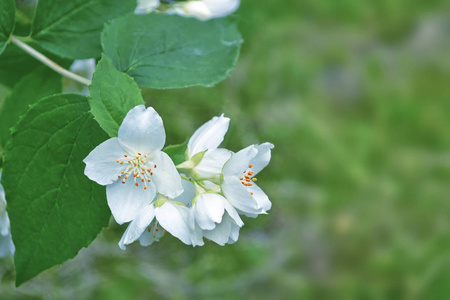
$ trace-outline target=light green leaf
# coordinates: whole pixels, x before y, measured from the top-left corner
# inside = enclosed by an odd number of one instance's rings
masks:
[[[105,131],[112,137],[117,136],[119,127],[128,112],[137,105],[145,104],[142,98],[140,89],[132,78],[116,69],[113,65],[109,57],[103,56],[96,68],[90,88],[90,95],[89,100],[91,107],[91,111],[96,120]]]
[[[187,142],[187,139],[184,143],[175,145],[170,145],[164,148],[163,150],[173,161],[175,165],[179,165],[185,161],[185,154],[187,147],[188,140]]]
[[[0,110],[0,148],[4,147],[10,136],[10,129],[19,121],[19,117],[27,112],[29,106],[44,97],[51,95],[56,94],[61,92],[61,76],[47,67],[46,66],[42,66],[25,76],[19,81],[5,101]]]
[[[39,0],[35,12],[32,23],[31,36],[33,41],[47,50],[61,56],[74,59],[91,58],[99,57],[101,52],[100,39],[100,34],[103,28],[105,22],[116,17],[132,12],[136,6],[136,0]]]
[[[174,15],[152,13],[147,15],[129,15],[114,20],[107,24],[102,34],[102,43],[104,52],[111,58],[116,68],[134,77],[139,86],[153,88],[176,88],[197,85],[211,86],[227,77],[231,69],[233,69],[237,60],[242,39],[234,22],[229,19],[216,19],[205,22],[192,18],[186,18]]]
[[[13,31],[15,22],[15,11],[16,7],[15,4],[15,0],[2,0],[0,3],[0,55],[4,51],[8,42],[10,36]]]
[[[44,270],[74,257],[82,247],[87,247],[103,228],[107,226],[110,214],[105,195],[105,188],[88,179],[84,174],[85,165],[82,161],[96,146],[108,138],[95,121],[89,111],[90,107],[85,96],[65,94],[48,97],[34,104],[14,129],[11,140],[5,149],[2,182],[5,190],[11,224],[11,230],[16,250],[14,257],[16,273],[16,285],[20,285]]]

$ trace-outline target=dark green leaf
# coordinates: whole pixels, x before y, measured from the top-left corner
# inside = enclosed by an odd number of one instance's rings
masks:
[[[14,126],[19,121],[19,117],[27,112],[29,106],[44,97],[51,95],[56,94],[61,92],[61,76],[47,67],[46,66],[42,66],[25,76],[19,81],[5,101],[3,105],[0,109],[0,148],[5,146],[6,143],[10,136],[10,128]]]
[[[91,111],[96,120],[105,131],[112,137],[117,136],[119,127],[129,110],[140,104],[145,104],[142,98],[140,89],[131,77],[115,69],[109,57],[104,56],[98,64],[93,77],[92,83],[90,86],[90,95],[89,100],[91,107]]]
[[[186,18],[174,15],[152,13],[147,15],[130,15],[116,19],[107,24],[102,35],[103,50],[112,60],[116,68],[134,77],[139,86],[154,88],[176,88],[197,85],[210,86],[226,78],[235,65],[242,40],[234,22],[227,19],[216,19],[205,22],[192,18]]]
[[[0,54],[5,50],[7,43],[12,32],[13,32],[15,20],[15,0],[1,0],[0,3]]]
[[[48,97],[34,104],[14,129],[11,139],[4,151],[4,168],[2,176],[2,183],[5,190],[11,224],[11,230],[16,250],[15,254],[16,284],[20,285],[44,270],[74,257],[82,247],[87,247],[108,223],[110,212],[106,202],[105,189],[87,178],[84,174],[85,165],[82,161],[93,148],[108,138],[95,121],[89,111],[90,107],[85,96],[65,94]]]
[[[169,156],[173,161],[175,165],[179,165],[185,161],[185,154],[187,147],[188,140],[184,142],[184,143],[176,145],[171,145],[164,148],[163,151],[169,155]]]
[[[49,51],[61,56],[75,59],[99,57],[101,52],[100,39],[100,34],[103,28],[105,22],[118,16],[132,12],[136,6],[136,0],[39,0],[35,12],[32,24],[31,37],[34,41]]]

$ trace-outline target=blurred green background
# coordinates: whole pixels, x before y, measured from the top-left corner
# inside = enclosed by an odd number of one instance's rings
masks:
[[[260,185],[270,197],[273,206],[268,215],[255,219],[245,218],[238,243],[222,247],[208,241],[204,247],[192,248],[169,236],[147,248],[134,244],[123,252],[116,246],[125,228],[112,223],[88,249],[83,249],[76,258],[45,272],[17,289],[13,287],[14,275],[10,259],[3,260],[0,269],[0,299],[350,299],[446,299],[450,297],[450,39],[450,6],[448,1],[375,0],[293,0],[288,1],[243,1],[237,15],[245,42],[236,68],[228,79],[211,89],[199,87],[180,90],[144,90],[147,103],[155,107],[164,120],[169,143],[181,143],[211,117],[222,113],[231,118],[231,127],[222,146],[236,151],[250,144],[269,141],[275,144],[271,163],[258,177]]]

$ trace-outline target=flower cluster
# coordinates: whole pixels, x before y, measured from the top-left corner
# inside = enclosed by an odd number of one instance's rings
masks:
[[[195,246],[204,244],[203,237],[220,245],[237,242],[240,228],[244,225],[240,215],[255,217],[260,214],[265,214],[271,207],[271,203],[267,196],[256,184],[256,175],[270,162],[272,144],[252,145],[236,153],[219,147],[228,129],[230,119],[223,116],[213,118],[198,129],[188,141],[184,162],[176,166],[170,157],[162,150],[165,143],[165,133],[162,120],[153,108],[141,105],[132,109],[125,118],[118,131],[118,137],[112,138],[99,145],[83,160],[86,164],[85,175],[102,185],[106,185],[107,202],[116,221],[120,224],[130,222],[119,243],[121,248],[137,240],[144,246],[148,246],[168,232],[186,244]]]

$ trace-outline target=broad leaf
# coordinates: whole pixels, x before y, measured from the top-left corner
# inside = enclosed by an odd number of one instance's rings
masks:
[[[152,13],[147,15],[130,15],[116,19],[107,24],[102,35],[102,43],[104,52],[111,58],[116,68],[134,77],[139,86],[153,88],[176,88],[197,85],[211,86],[227,77],[231,69],[233,69],[237,60],[242,39],[234,23],[228,19],[216,19],[205,22],[192,18],[186,18],[174,15]]]
[[[96,120],[105,131],[112,137],[117,136],[119,127],[128,112],[137,105],[144,104],[139,87],[132,78],[116,69],[113,65],[109,57],[103,56],[96,68],[90,88],[90,95],[89,100],[91,107],[91,111]]]
[[[12,32],[13,32],[15,20],[15,0],[1,0],[0,3],[0,54],[5,50],[7,43]]]
[[[35,12],[32,24],[31,37],[38,44],[49,51],[61,56],[75,59],[99,57],[101,52],[100,39],[100,34],[103,28],[105,22],[118,16],[132,12],[136,6],[136,0],[39,0]]]
[[[188,141],[187,141],[182,144],[172,145],[171,145],[164,148],[163,151],[169,155],[169,156],[173,161],[175,165],[179,165],[185,161],[185,155]]]
[[[61,92],[61,76],[52,70],[45,66],[41,66],[29,74],[25,76],[20,80],[6,99],[0,110],[0,148],[4,147],[10,136],[10,130],[19,120],[19,116],[25,114],[29,108],[29,106],[46,96],[56,94]]]
[[[86,97],[78,95],[56,95],[44,99],[33,105],[14,129],[11,139],[4,152],[4,168],[2,178],[2,183],[5,189],[11,223],[11,230],[16,250],[14,257],[16,273],[16,285],[20,285],[44,270],[74,257],[82,247],[87,247],[103,228],[107,226],[110,215],[105,196],[105,189],[87,178],[84,174],[85,165],[82,161],[94,147],[107,139],[107,135],[102,131],[89,112],[90,108]]]

